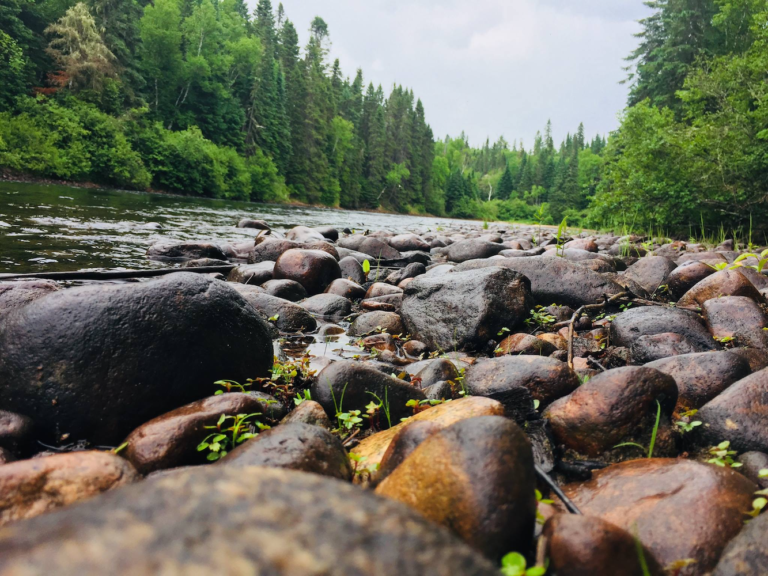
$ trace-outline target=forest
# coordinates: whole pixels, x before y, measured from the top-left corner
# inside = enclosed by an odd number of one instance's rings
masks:
[[[0,167],[5,173],[141,190],[153,190],[240,200],[301,203],[494,220],[558,223],[565,217],[570,225],[642,229],[684,234],[691,228],[761,228],[767,215],[766,186],[768,175],[768,84],[768,11],[765,0],[648,0],[652,15],[641,21],[638,48],[626,58],[629,99],[615,133],[588,138],[581,124],[556,146],[549,121],[528,148],[521,140],[471,143],[466,135],[434,137],[424,106],[412,89],[397,85],[387,89],[366,80],[362,69],[349,77],[329,58],[330,26],[319,16],[309,23],[309,42],[302,48],[297,30],[283,6],[260,0],[251,14],[244,0],[4,0],[0,10]]]

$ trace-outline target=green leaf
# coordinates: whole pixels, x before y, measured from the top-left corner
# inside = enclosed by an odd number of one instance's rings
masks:
[[[370,263],[368,260],[364,260],[362,267],[363,271],[366,276],[369,274],[370,270]]]
[[[758,478],[768,478],[768,469],[761,469],[758,474]]]

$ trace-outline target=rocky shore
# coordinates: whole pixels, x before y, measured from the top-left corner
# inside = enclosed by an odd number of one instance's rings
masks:
[[[160,278],[99,281],[24,279],[0,282],[0,575],[169,574],[286,575],[492,575],[623,576],[670,575],[758,576],[768,569],[768,431],[768,254],[730,241],[714,246],[632,236],[565,234],[532,226],[460,227],[417,234],[296,227],[281,233],[262,220],[245,220],[235,224],[253,231],[254,240],[238,244],[158,242],[148,248],[147,256],[179,269]],[[226,274],[205,271],[223,265]]]

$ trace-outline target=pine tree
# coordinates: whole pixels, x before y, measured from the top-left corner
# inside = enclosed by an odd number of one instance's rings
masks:
[[[498,185],[496,197],[501,200],[507,200],[513,197],[514,193],[514,181],[508,164],[507,164]]]

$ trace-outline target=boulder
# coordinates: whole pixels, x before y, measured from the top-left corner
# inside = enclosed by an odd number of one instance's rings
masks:
[[[270,230],[269,225],[263,220],[259,220],[243,218],[238,222],[237,227],[240,228],[249,228],[263,230]]]
[[[275,263],[272,261],[263,261],[256,264],[246,264],[237,266],[230,271],[227,277],[228,281],[252,285],[260,286],[268,281],[272,280]]]
[[[381,464],[375,474],[375,483],[379,483],[393,472],[424,440],[443,429],[439,424],[431,421],[406,421],[404,427],[400,428],[393,438],[381,460]]]
[[[214,381],[226,377],[239,381],[266,375],[272,366],[273,352],[268,325],[246,300],[224,283],[195,273],[175,273],[144,283],[88,285],[57,292],[1,317],[0,329],[0,406],[10,411],[34,415],[41,441],[56,442],[66,433],[72,439],[88,439],[99,445],[116,445],[135,427],[169,410],[212,394]]]
[[[509,336],[503,339],[499,344],[495,352],[496,356],[507,355],[525,355],[548,356],[557,350],[556,346],[543,339],[524,333],[517,333]]]
[[[248,263],[252,264],[267,261],[276,262],[281,255],[289,250],[300,248],[300,244],[289,240],[273,238],[265,238],[261,237],[256,240],[257,242],[247,255]]]
[[[337,322],[349,316],[352,312],[352,306],[350,301],[344,297],[333,294],[318,294],[302,301],[300,305],[311,314],[316,317],[326,321]]]
[[[324,428],[304,423],[286,423],[261,433],[256,438],[246,441],[217,462],[218,466],[236,467],[259,466],[288,469],[312,473],[348,481],[352,476],[352,469],[346,452],[339,439]]]
[[[378,311],[361,314],[357,317],[351,325],[349,331],[349,335],[354,336],[363,336],[374,332],[379,329],[388,333],[396,335],[405,333],[405,329],[400,315],[392,312]]]
[[[41,280],[35,279],[31,280],[0,282],[0,315],[13,309],[22,307],[31,302],[59,290],[58,284],[51,280]]]
[[[668,276],[677,266],[672,260],[662,256],[645,256],[627,268],[623,276],[636,282],[650,294],[656,293],[660,286],[665,284]]]
[[[0,447],[14,453],[18,453],[25,450],[28,446],[32,438],[34,427],[32,419],[26,416],[3,410],[0,410]]]
[[[282,254],[276,262],[273,276],[277,279],[286,279],[293,280],[301,284],[309,295],[321,294],[335,279],[342,277],[338,263],[334,257],[320,250],[305,250],[291,249]]]
[[[535,477],[531,447],[522,430],[513,421],[497,416],[486,416],[463,420],[428,437],[377,486],[376,493],[407,504],[435,523],[446,526],[474,548],[497,562],[506,552],[527,550],[532,538],[536,509],[534,493]]]
[[[675,333],[661,333],[657,334],[639,336],[630,346],[630,357],[633,364],[640,365],[664,358],[694,353],[703,351],[701,346],[695,344],[682,335]]]
[[[753,348],[768,349],[768,318],[760,307],[753,299],[742,296],[726,296],[726,297],[708,299],[703,305],[703,310],[708,327],[714,338],[719,340],[730,339],[738,346],[745,346]]]
[[[305,400],[295,408],[286,416],[282,419],[281,424],[300,423],[321,427],[328,430],[332,430],[332,425],[326,413],[320,404],[311,400]]]
[[[454,363],[450,360],[446,358],[439,358],[425,361],[427,364],[416,372],[412,379],[418,379],[420,387],[423,389],[442,381],[453,381],[458,382],[458,378],[460,378],[460,374]]]
[[[129,462],[109,452],[82,451],[57,454],[43,458],[13,462],[0,466],[0,527],[18,520],[31,518],[94,496],[117,487],[138,481],[140,477]]]
[[[680,298],[677,304],[680,307],[692,307],[703,306],[705,302],[713,298],[719,298],[723,296],[741,296],[749,298],[757,302],[764,302],[763,297],[750,281],[737,269],[726,270],[716,272],[702,280],[694,286]]]
[[[714,268],[703,262],[693,261],[689,261],[682,264],[669,273],[666,280],[669,292],[673,298],[678,299],[682,296],[695,285],[717,271]]]
[[[315,227],[314,230],[319,233],[325,238],[333,242],[337,241],[339,237],[339,233],[337,229],[331,226],[322,226],[320,227]]]
[[[618,315],[611,324],[611,341],[615,346],[630,347],[640,336],[668,333],[675,333],[685,337],[688,341],[697,346],[703,351],[715,349],[715,343],[699,316],[693,312],[673,308],[649,306],[649,307],[632,308]]]
[[[719,561],[711,576],[762,576],[768,573],[768,542],[765,537],[768,532],[768,514],[763,514],[751,520],[743,527],[741,531],[724,549]]]
[[[340,278],[335,280],[326,288],[325,293],[336,295],[351,300],[358,300],[364,297],[366,290],[356,282],[344,278]]]
[[[407,332],[433,349],[451,350],[482,349],[504,327],[512,329],[522,322],[532,307],[529,282],[521,275],[506,269],[493,267],[479,270],[433,277],[422,276],[409,283],[405,290],[401,313]]]
[[[267,294],[292,302],[297,302],[307,298],[307,293],[303,286],[297,282],[290,280],[276,280],[272,279],[265,282],[262,286],[265,290]]]
[[[496,576],[498,569],[451,534],[401,504],[383,499],[337,480],[294,471],[254,467],[219,466],[178,472],[107,494],[79,506],[7,527],[0,536],[0,576],[33,571],[60,576],[99,574],[111,569],[123,574],[253,574],[288,575],[367,574],[374,570],[377,576]]]
[[[702,575],[713,569],[723,548],[743,527],[744,512],[750,509],[755,485],[734,470],[688,460],[655,458],[635,460],[613,465],[593,473],[592,479],[586,483],[565,485],[562,489],[584,515],[599,517],[635,535],[663,567],[684,559],[691,559],[696,562],[679,570],[679,576]]]
[[[373,266],[377,261],[398,260],[401,258],[401,253],[390,245],[376,238],[366,237],[355,250],[372,257],[371,266]]]
[[[217,244],[209,242],[175,242],[168,240],[163,240],[154,244],[148,248],[147,253],[148,258],[153,260],[170,261],[177,261],[190,260],[204,258],[209,258],[226,261],[227,257],[221,247]]]
[[[388,239],[389,245],[396,250],[403,252],[417,250],[429,252],[430,248],[430,245],[422,239],[414,234],[401,234]]]
[[[624,367],[607,371],[593,377],[569,395],[554,402],[544,411],[544,417],[548,419],[556,441],[580,454],[596,457],[611,449],[617,444],[631,439],[635,441],[650,435],[656,420],[658,399],[661,405],[662,418],[656,442],[656,454],[664,449],[663,438],[670,435],[669,419],[677,402],[677,388],[673,378],[657,370],[644,367]]]
[[[749,348],[733,348],[728,351],[743,358],[749,363],[752,372],[757,372],[767,367],[768,367],[768,350]]]
[[[366,282],[366,276],[363,271],[362,266],[354,257],[346,256],[339,261],[339,265],[341,273],[341,277],[352,280],[354,282],[361,285]]]
[[[314,242],[318,241],[323,242],[325,241],[325,237],[319,232],[305,226],[296,226],[285,232],[285,239],[301,243]]]
[[[317,323],[315,319],[304,307],[289,301],[264,293],[255,293],[245,292],[241,294],[252,307],[261,312],[268,318],[276,318],[272,321],[279,330],[285,332],[310,332],[316,329]]]
[[[490,242],[478,239],[466,239],[450,245],[447,250],[448,259],[453,262],[460,263],[477,259],[485,259],[498,254],[506,248],[502,244]]]
[[[733,383],[749,375],[751,371],[748,362],[739,356],[730,352],[723,351],[680,355],[654,361],[645,365],[649,368],[653,368],[671,376],[675,379],[678,391],[677,411],[682,412],[692,409],[698,409],[715,397]]]

